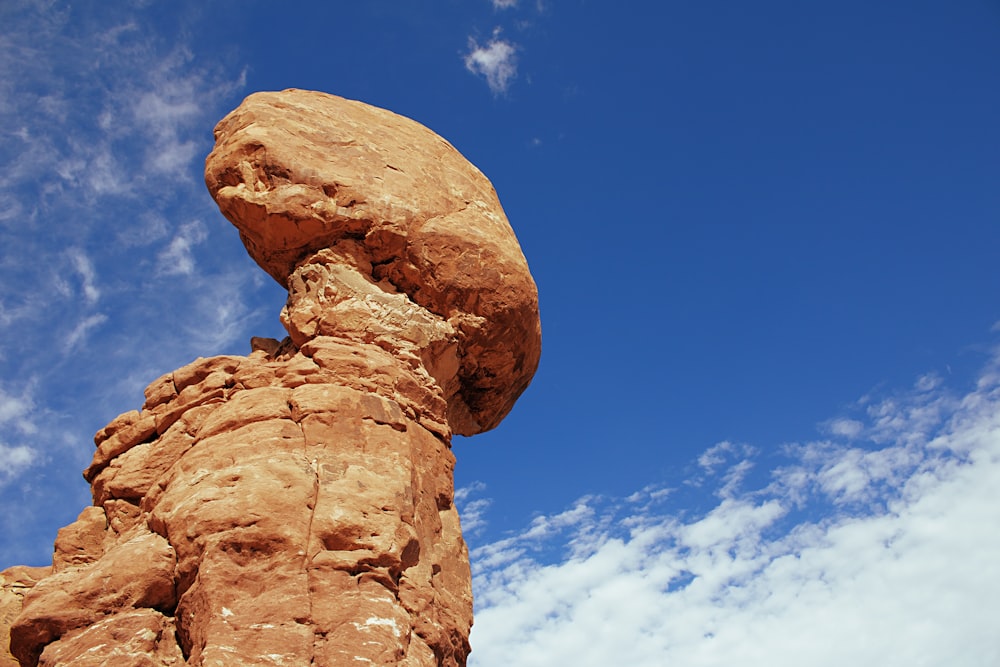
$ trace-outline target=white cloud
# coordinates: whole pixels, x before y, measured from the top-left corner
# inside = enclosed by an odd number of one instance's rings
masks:
[[[30,389],[26,389],[19,396],[10,394],[0,387],[0,426],[4,426],[5,432],[9,427],[13,427],[25,434],[33,434],[37,431],[37,427],[31,415],[34,410],[34,403],[30,394]]]
[[[722,473],[723,485],[718,488],[715,493],[719,498],[727,498],[733,495],[754,467],[753,456],[756,452],[755,448],[744,443],[733,443],[729,441],[721,441],[708,449],[699,456],[697,462],[703,474],[685,481],[689,486],[698,487],[702,486],[706,480],[719,474],[717,469],[724,466]]]
[[[461,512],[461,521],[463,533],[467,535],[477,533],[483,529],[487,523],[484,518],[485,513],[492,503],[492,499],[482,498],[473,500],[465,504]]]
[[[184,48],[178,48],[168,55],[151,75],[152,87],[138,95],[132,105],[133,122],[145,129],[146,147],[146,169],[151,172],[169,174],[176,178],[186,178],[186,169],[198,152],[199,146],[194,140],[182,138],[186,131],[202,117],[203,109],[198,98],[204,83],[200,76],[192,76],[188,68],[192,59],[192,54]]]
[[[942,378],[936,373],[929,373],[919,377],[914,387],[919,391],[929,391],[938,387],[942,382]]]
[[[154,172],[166,173],[175,178],[184,178],[188,167],[202,148],[194,139],[202,137],[201,133],[192,135],[192,130],[205,121],[206,102],[213,103],[240,90],[246,85],[246,69],[242,70],[234,80],[223,79],[214,73],[195,66],[194,55],[187,48],[179,46],[161,61],[150,77],[151,87],[139,96],[132,109],[136,122],[146,128],[147,136],[153,139],[148,151],[147,167]]]
[[[194,348],[203,354],[216,353],[220,350],[237,342],[246,331],[249,323],[258,314],[250,310],[246,301],[247,283],[252,282],[253,274],[232,272],[227,274],[203,276],[197,293],[190,304],[191,317],[184,328]],[[249,335],[246,340],[249,350]]]
[[[245,74],[223,71],[212,58],[196,57],[182,28],[173,33],[165,25],[149,30],[156,17],[132,2],[126,7],[95,6],[83,12],[51,3],[13,0],[0,6],[0,129],[0,164],[6,176],[0,184],[0,214],[6,249],[0,264],[0,371],[4,377],[35,375],[53,384],[41,390],[59,392],[58,373],[85,379],[86,368],[111,362],[130,368],[148,358],[151,337],[139,329],[163,312],[175,312],[172,351],[183,358],[193,356],[199,338],[181,335],[194,327],[195,310],[177,307],[183,297],[152,278],[167,274],[217,273],[242,250],[237,242],[226,245],[213,237],[213,248],[226,248],[195,263],[195,248],[217,231],[199,223],[179,224],[187,220],[208,220],[219,213],[205,194],[197,158],[211,149],[211,127],[236,100],[229,98],[245,84]],[[81,345],[102,324],[109,333],[84,350]],[[77,353],[53,366],[49,350]],[[239,306],[225,305],[222,321],[229,327]],[[119,343],[109,352],[112,337]]]
[[[506,93],[510,84],[517,75],[517,47],[512,43],[500,37],[500,32],[499,28],[494,31],[492,38],[484,45],[480,45],[473,37],[469,38],[469,52],[464,59],[464,63],[467,70],[475,74],[485,77],[490,90],[496,95]]]
[[[23,397],[8,382],[36,377],[31,396],[44,410],[34,407],[0,426],[1,458],[18,470],[32,453],[31,473],[4,487],[0,499],[9,510],[0,520],[7,541],[0,540],[0,553],[7,562],[39,562],[51,551],[51,535],[36,540],[35,532],[55,530],[54,516],[43,516],[37,496],[63,495],[70,508],[88,492],[78,473],[92,453],[91,435],[124,408],[140,406],[146,383],[200,355],[248,351],[247,341],[253,333],[274,334],[283,295],[247,257],[233,228],[224,223],[203,185],[200,158],[211,150],[213,125],[238,102],[246,76],[223,66],[212,43],[191,48],[204,25],[191,11],[198,3],[180,2],[176,21],[163,21],[155,2],[145,10],[136,3],[73,3],[6,0],[0,3],[0,214],[5,251],[0,254],[0,378],[10,397]],[[263,310],[270,315],[269,331],[249,331],[264,321]],[[165,286],[161,268],[182,276]],[[19,411],[18,403],[0,403],[0,410]],[[268,305],[249,308],[266,294]],[[33,435],[20,427],[36,425]]]
[[[110,145],[104,144],[97,146],[93,149],[81,149],[81,153],[88,156],[86,165],[84,169],[86,177],[84,183],[89,189],[90,193],[97,196],[118,195],[127,195],[133,192],[133,179],[127,172],[127,167],[119,156],[115,155]]]
[[[754,452],[754,448],[742,443],[733,443],[729,441],[721,441],[708,449],[699,456],[698,461],[699,466],[707,473],[714,473],[716,468],[734,458],[741,459],[751,456]]]
[[[86,317],[79,321],[63,340],[63,351],[67,353],[71,352],[81,344],[87,337],[92,330],[102,324],[107,320],[107,316],[103,314],[98,313]]]
[[[96,285],[97,277],[91,260],[83,251],[77,248],[73,248],[68,251],[68,255],[75,271],[81,279],[81,290],[87,303],[92,304],[96,303],[100,297],[100,291]]]
[[[487,489],[484,483],[478,481],[455,490],[454,499],[460,514],[463,533],[467,535],[477,534],[487,525],[484,517],[486,511],[493,502],[488,498],[476,498],[472,497]]]
[[[656,503],[661,502],[669,497],[674,491],[674,489],[668,488],[661,488],[654,485],[650,485],[632,494],[625,499],[629,503],[634,504],[638,506],[642,505],[644,509],[649,509]]]
[[[690,517],[677,505],[671,513],[648,504],[649,488],[620,501],[596,498],[583,499],[570,510],[574,520],[540,517],[518,535],[472,549],[477,611],[472,637],[471,666],[572,664],[581,667],[626,664],[641,667],[669,664],[758,666],[871,664],[985,666],[1000,664],[994,621],[1000,613],[1000,577],[994,575],[1000,558],[1000,510],[995,491],[1000,472],[1000,366],[995,358],[984,372],[976,390],[964,396],[950,396],[940,383],[919,382],[913,392],[879,402],[863,432],[878,435],[863,447],[820,442],[789,446],[790,464],[775,469],[769,486],[725,496],[712,510]],[[709,448],[698,463],[711,469],[744,461],[729,443]],[[553,563],[540,557],[559,547],[567,554]],[[583,553],[574,543],[584,537],[592,550]]]
[[[835,418],[824,423],[822,426],[824,430],[832,435],[852,439],[857,437],[862,433],[864,426],[863,422],[848,418]]]
[[[5,481],[37,462],[38,458],[38,452],[30,447],[24,445],[14,446],[7,446],[0,442],[0,482]]]
[[[37,462],[39,457],[35,448],[23,444],[11,445],[3,442],[15,433],[19,433],[23,436],[35,436],[38,432],[34,402],[31,396],[31,384],[18,395],[12,394],[0,386],[0,433],[4,437],[0,442],[0,485]]]
[[[495,10],[501,10],[516,7],[518,0],[492,0],[492,4]]]
[[[456,489],[454,493],[454,501],[461,507],[465,503],[469,501],[472,496],[486,490],[486,486],[483,482],[475,481],[467,485]]]
[[[162,275],[192,275],[196,266],[192,251],[193,246],[203,242],[207,237],[207,231],[202,223],[196,219],[182,225],[179,230],[165,250],[158,255],[157,264],[157,272]]]
[[[5,56],[0,62],[0,118],[20,139],[0,149],[0,163],[9,168],[0,190],[29,186],[37,190],[53,186],[76,208],[102,197],[132,197],[163,189],[161,181],[148,176],[165,173],[178,180],[190,180],[187,173],[196,156],[207,147],[203,128],[215,120],[214,106],[244,85],[245,74],[232,81],[211,66],[198,62],[182,40],[164,41],[153,36],[133,17],[122,16],[121,8],[96,8],[70,18],[71,12],[49,3],[16,2],[0,9],[0,44]]]
[[[132,225],[124,227],[117,232],[117,239],[124,247],[140,247],[149,245],[167,236],[171,226],[169,222],[160,212],[153,210],[148,210],[139,215]]]

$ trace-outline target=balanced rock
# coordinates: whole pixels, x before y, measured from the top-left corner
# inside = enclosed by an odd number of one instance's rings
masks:
[[[453,431],[468,436],[494,427],[506,415],[535,372],[540,350],[537,293],[518,243],[488,179],[445,140],[422,125],[385,110],[317,92],[292,90],[252,95],[216,127],[216,147],[206,162],[206,184],[225,215],[239,230],[248,251],[258,264],[296,297],[320,302],[300,312],[303,327],[289,327],[297,345],[344,315],[328,308],[320,294],[295,289],[290,283],[294,270],[318,251],[331,248],[340,258],[329,255],[322,263],[349,267],[370,294],[392,296],[385,308],[402,301],[442,321],[455,348],[442,354],[443,341],[432,346],[433,370],[439,371]],[[338,299],[337,308],[346,311],[368,294]],[[299,281],[313,278],[313,271],[299,271]],[[450,374],[456,360],[457,375]]]
[[[499,424],[532,377],[541,351],[536,290],[516,240],[488,180],[445,141],[414,121],[366,105],[319,93],[291,90],[252,95],[216,127],[216,147],[206,161],[206,184],[256,261],[290,292],[281,318],[290,336],[283,341],[253,338],[251,355],[202,358],[151,383],[142,409],[122,414],[94,436],[97,449],[86,474],[95,502],[58,535],[51,569],[4,572],[0,612],[17,618],[9,624],[11,654],[22,665],[465,665],[472,617],[471,576],[454,500],[451,433],[474,434]]]

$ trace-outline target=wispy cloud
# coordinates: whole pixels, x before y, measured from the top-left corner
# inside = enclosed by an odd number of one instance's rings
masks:
[[[684,481],[686,485],[694,487],[701,487],[709,480],[716,478],[721,472],[722,485],[716,489],[715,495],[721,498],[731,497],[738,489],[744,480],[754,467],[753,457],[757,449],[745,443],[735,443],[728,441],[722,441],[709,448],[698,457],[697,462],[700,469],[700,473]]]
[[[206,276],[202,280],[197,293],[189,304],[193,316],[186,327],[186,333],[199,350],[217,350],[224,347],[234,345],[247,330],[249,323],[260,315],[249,307],[246,296],[253,277],[244,273],[232,272],[227,274]],[[246,341],[249,351],[249,336]]]
[[[1000,662],[992,619],[1000,612],[1000,577],[992,576],[1000,555],[1000,506],[995,501],[996,482],[1000,476],[1000,364],[996,357],[986,368],[976,390],[960,397],[949,393],[940,382],[919,381],[912,392],[881,401],[872,412],[872,423],[850,428],[851,434],[876,433],[882,438],[850,447],[822,441],[788,447],[789,464],[775,468],[767,486],[723,495],[715,507],[695,517],[684,513],[683,506],[649,502],[656,489],[646,489],[623,500],[588,497],[567,510],[573,519],[539,517],[519,534],[472,550],[477,606],[471,666],[519,664],[528,667],[568,663],[584,667],[623,664],[654,667],[665,664],[738,665],[948,664],[991,665]],[[756,450],[721,443],[704,452],[698,463],[717,473],[724,488],[733,470],[759,455]],[[553,562],[538,555],[561,547],[566,556]]]
[[[517,45],[501,37],[501,32],[498,27],[485,45],[480,45],[475,38],[470,37],[468,42],[469,51],[464,58],[465,68],[474,74],[484,77],[491,91],[496,95],[505,94],[517,74]]]
[[[12,394],[0,387],[0,426],[5,431],[14,428],[24,434],[34,434],[37,430],[37,426],[31,416],[34,409],[34,402],[30,393],[30,387],[23,390],[20,395]]]
[[[706,473],[714,473],[717,468],[725,464],[735,458],[744,458],[754,454],[754,448],[744,444],[733,443],[729,441],[721,441],[704,451],[698,458],[698,464]]]
[[[33,407],[22,419],[39,427],[36,435],[23,434],[10,420],[0,432],[1,458],[12,469],[27,465],[60,494],[88,494],[79,472],[91,454],[92,434],[120,412],[141,404],[144,384],[196,357],[247,349],[245,342],[263,316],[252,304],[265,290],[236,235],[204,191],[201,158],[211,149],[213,124],[238,103],[246,78],[240,70],[223,69],[212,45],[194,46],[196,2],[180,2],[176,22],[166,21],[152,3],[72,3],[11,0],[0,4],[0,184],[0,380],[13,398],[12,379],[34,377]],[[40,494],[52,494],[23,475],[0,491],[2,506],[29,508],[17,515],[17,533],[0,547],[5,562],[38,562],[51,550],[51,535],[28,538],[26,532],[51,529],[55,517],[30,514]],[[275,323],[281,301],[269,303]],[[9,520],[0,518],[0,529],[8,535]]]
[[[198,157],[210,150],[210,129],[245,83],[245,75],[216,70],[213,59],[197,59],[182,35],[149,31],[150,16],[143,7],[78,9],[53,3],[13,0],[0,8],[0,137],[0,164],[6,172],[0,188],[1,232],[6,253],[0,261],[0,341],[7,364],[0,371],[7,376],[42,372],[46,349],[80,352],[82,344],[98,326],[109,325],[115,332],[146,321],[145,312],[177,312],[176,325],[184,332],[191,310],[173,308],[176,295],[157,286],[155,280],[221,271],[230,253],[217,253],[198,266],[193,249],[210,238],[212,229],[200,221],[218,213],[204,194]],[[113,350],[116,360],[128,366],[128,356],[143,357],[141,344],[134,351],[120,345]],[[153,244],[167,236],[169,245],[158,253]],[[176,344],[195,345],[194,337]],[[85,356],[73,362],[87,365]]]
[[[7,93],[0,114],[13,138],[0,153],[0,161],[12,166],[1,189],[7,191],[30,185],[48,195],[40,199],[44,206],[63,196],[72,196],[75,206],[106,196],[133,196],[146,186],[150,174],[167,174],[185,180],[204,139],[203,126],[214,105],[244,85],[244,75],[231,79],[205,65],[196,63],[190,50],[181,42],[167,45],[149,35],[136,20],[109,9],[84,13],[74,9],[60,9],[52,3],[12,2],[0,15],[5,24],[0,39],[5,56],[0,62],[0,91]]]
[[[78,275],[81,281],[81,291],[87,303],[92,304],[96,303],[100,297],[100,291],[97,286],[97,276],[90,258],[79,248],[73,248],[68,251],[68,255],[75,271]]]
[[[154,210],[148,210],[143,212],[128,226],[124,227],[117,231],[116,239],[123,247],[130,248],[147,246],[164,238],[169,234],[171,225],[161,212]]]
[[[97,313],[88,316],[77,322],[64,338],[62,346],[64,353],[68,353],[73,351],[85,340],[91,331],[107,321],[107,316],[101,313]]]
[[[460,513],[463,533],[467,535],[477,534],[487,525],[484,517],[485,513],[492,503],[491,499],[474,497],[485,491],[486,487],[482,482],[474,482],[467,486],[455,490],[455,501]]]
[[[499,10],[508,9],[512,8],[516,6],[519,0],[492,0],[492,4],[495,10]]]
[[[0,483],[4,482],[31,466],[38,458],[38,454],[36,450],[30,447],[24,445],[10,446],[0,443]]]
[[[192,254],[192,248],[196,245],[202,243],[207,237],[207,231],[204,225],[198,220],[194,220],[182,225],[167,247],[158,255],[157,270],[160,275],[191,275],[195,269],[195,260]]]
[[[35,414],[35,407],[30,385],[18,392],[12,393],[0,386],[0,486],[38,461],[39,457],[37,449],[27,444],[9,444],[12,438],[27,439],[38,435],[39,428]]]
[[[849,439],[857,438],[862,432],[864,428],[864,424],[860,421],[844,417],[839,417],[829,420],[820,426],[822,429],[832,435]]]
[[[190,165],[200,150],[199,144],[189,131],[204,118],[206,97],[217,100],[244,87],[246,72],[242,71],[236,79],[229,81],[218,81],[214,89],[206,89],[208,73],[194,66],[193,55],[186,47],[178,46],[159,62],[158,66],[149,76],[151,87],[135,95],[131,107],[133,123],[143,128],[149,143],[145,151],[146,172],[168,174],[175,178],[187,179],[188,175],[186,167]]]

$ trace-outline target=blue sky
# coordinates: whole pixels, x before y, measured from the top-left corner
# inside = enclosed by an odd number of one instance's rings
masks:
[[[539,284],[545,349],[536,380],[496,431],[454,443],[462,518],[472,553],[477,600],[472,665],[905,665],[996,665],[1000,658],[993,622],[1000,612],[1000,298],[1000,5],[986,1],[601,2],[580,0],[375,0],[363,3],[191,1],[77,2],[6,0],[0,9],[0,566],[46,563],[56,533],[90,501],[80,472],[91,459],[93,433],[121,412],[140,406],[145,384],[198,356],[248,352],[251,335],[279,336],[283,291],[253,264],[203,188],[201,172],[214,123],[252,91],[296,87],[318,89],[382,106],[422,122],[448,139],[493,181]]]

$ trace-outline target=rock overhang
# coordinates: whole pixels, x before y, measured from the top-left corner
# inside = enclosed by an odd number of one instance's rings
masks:
[[[251,257],[278,282],[287,288],[291,274],[322,251],[332,249],[380,289],[398,293],[452,325],[459,361],[454,381],[439,377],[449,405],[449,421],[453,432],[468,436],[494,427],[505,417],[536,371],[541,345],[537,290],[511,226],[488,179],[448,142],[419,123],[382,109],[324,93],[291,89],[253,94],[215,126],[216,146],[206,160],[205,181],[223,214],[236,226]]]

